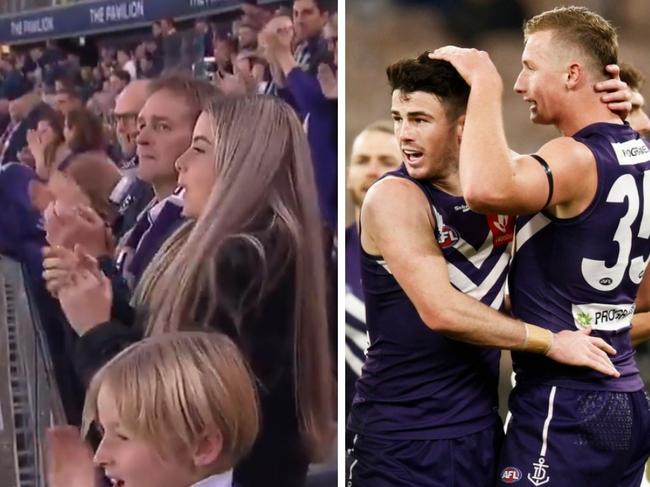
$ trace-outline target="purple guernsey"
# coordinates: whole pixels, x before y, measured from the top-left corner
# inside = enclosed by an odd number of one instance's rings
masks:
[[[453,340],[427,327],[381,257],[367,254],[361,249],[361,265],[370,345],[354,399],[348,425],[350,431],[363,435],[408,440],[450,439],[472,434],[497,423],[497,382],[499,351],[475,346]],[[479,215],[470,211],[462,197],[453,196],[435,188],[428,182],[411,179],[404,166],[384,176],[408,179],[417,185],[426,195],[436,222],[435,236],[446,260],[451,284],[459,290],[496,309],[502,306],[514,226],[513,217]]]
[[[580,389],[631,392],[643,387],[634,358],[630,337],[630,326],[637,290],[645,269],[650,250],[650,151],[645,141],[627,125],[595,123],[577,132],[572,138],[588,146],[596,158],[598,185],[594,200],[581,215],[568,219],[558,219],[545,212],[517,218],[516,251],[510,278],[510,290],[514,315],[526,321],[548,328],[555,332],[592,327],[592,336],[601,337],[617,350],[617,355],[610,358],[622,376],[614,380],[590,369],[564,366],[542,356],[523,353],[513,353],[517,382],[532,382]]]

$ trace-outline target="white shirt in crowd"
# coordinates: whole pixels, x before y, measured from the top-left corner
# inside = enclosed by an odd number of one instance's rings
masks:
[[[123,70],[129,73],[131,77],[131,81],[137,79],[137,74],[136,65],[134,61],[133,60],[129,60],[122,66]]]

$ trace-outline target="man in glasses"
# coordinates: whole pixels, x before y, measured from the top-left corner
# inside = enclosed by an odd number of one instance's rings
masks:
[[[114,227],[115,234],[118,239],[132,227],[140,213],[153,198],[153,190],[149,184],[136,177],[135,170],[138,165],[138,157],[136,151],[136,138],[138,134],[137,118],[149,95],[149,82],[145,80],[137,80],[130,83],[120,94],[117,98],[113,118],[114,127],[123,157],[119,167],[123,170],[124,176],[111,195],[111,201],[117,205],[119,216]]]

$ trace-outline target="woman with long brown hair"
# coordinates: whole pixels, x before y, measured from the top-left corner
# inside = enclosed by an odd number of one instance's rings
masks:
[[[191,147],[178,159],[179,183],[185,190],[183,213],[189,220],[161,249],[143,277],[138,293],[145,335],[200,328],[227,333],[242,350],[258,380],[262,411],[261,434],[250,455],[235,469],[235,482],[242,487],[266,485],[303,486],[309,461],[321,459],[332,438],[333,383],[327,342],[325,270],[321,223],[308,143],[297,117],[288,104],[271,97],[218,98],[201,114],[195,128]],[[79,359],[92,361],[134,338],[134,332],[111,321],[106,279],[89,270],[77,270],[72,283],[59,289],[59,299],[68,319],[81,335]]]

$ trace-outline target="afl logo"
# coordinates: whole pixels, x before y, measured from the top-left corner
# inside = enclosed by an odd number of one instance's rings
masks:
[[[509,484],[518,482],[522,477],[522,473],[518,468],[514,467],[506,467],[502,472],[500,478],[503,483]]]
[[[441,248],[445,249],[453,246],[459,239],[458,233],[452,228],[446,225],[443,225],[441,230],[439,230],[438,235],[438,242]]]
[[[601,279],[600,278],[599,282],[601,285],[606,286],[612,284],[612,282],[613,282],[611,278],[606,277]]]

